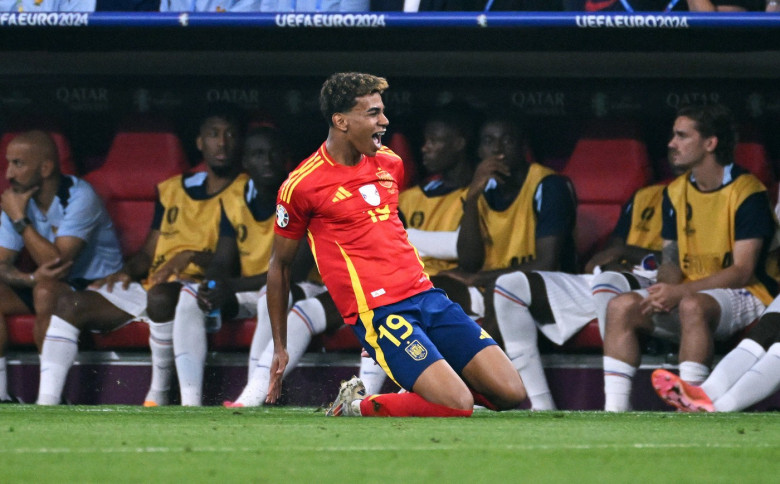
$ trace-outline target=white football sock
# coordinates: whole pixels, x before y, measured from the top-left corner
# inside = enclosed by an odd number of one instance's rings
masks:
[[[37,405],[59,405],[64,385],[69,371],[75,360],[78,350],[78,341],[80,330],[58,316],[52,315],[45,337],[40,358],[40,378]]]
[[[263,288],[257,303],[257,323],[251,344],[250,349],[248,367],[248,381],[251,380],[253,373],[257,367],[260,357],[272,339],[271,323],[267,305],[267,298],[265,288]],[[292,304],[292,294],[289,295],[288,302],[288,309]]]
[[[484,297],[482,293],[478,288],[470,286],[467,288],[470,296],[471,308],[470,306],[471,313],[481,318],[485,316],[485,310]]]
[[[173,324],[173,348],[175,356],[175,365],[180,389],[182,406],[201,406],[204,370],[207,352],[207,339],[205,325],[205,315],[198,305],[196,296],[188,290],[182,290],[176,308]]]
[[[518,371],[525,387],[533,410],[552,410],[556,408],[546,379],[537,344],[537,329],[536,324],[528,308],[532,303],[529,283],[525,274],[520,271],[502,276],[497,279],[494,294],[494,304],[497,321],[504,343],[506,352],[513,365]]]
[[[267,296],[264,290],[258,300],[257,307],[257,324],[250,347],[248,369],[248,382],[253,379],[253,374],[257,367],[260,357],[272,339],[271,323],[267,305]]]
[[[172,342],[173,321],[160,323],[149,322],[150,333],[149,344],[151,352],[152,374],[151,378],[150,389],[145,399],[148,402],[153,402],[158,405],[168,405],[168,397],[174,364],[174,354]]]
[[[679,366],[679,370],[680,378],[687,383],[698,386],[702,384],[707,378],[710,372],[710,368],[703,364],[691,361],[682,361]]]
[[[326,316],[325,311],[320,301],[315,298],[310,298],[297,302],[288,314],[287,323],[287,348],[289,359],[284,375],[285,376],[296,367],[311,341],[312,336],[324,332],[326,328]],[[267,395],[268,385],[270,377],[270,370],[274,349],[272,340],[260,356],[257,367],[244,390],[235,402],[247,406],[258,406],[263,404]]]
[[[360,366],[359,377],[365,386],[367,395],[374,395],[380,393],[387,376],[383,369],[370,357],[361,357]]]
[[[702,389],[713,402],[722,396],[760,359],[764,356],[766,352],[762,346],[754,340],[745,338],[717,364],[710,375],[701,386]]]
[[[630,397],[632,389],[632,381],[637,369],[629,364],[608,356],[603,356],[604,380],[605,404],[605,411],[612,412],[623,412],[631,409],[630,401]]]
[[[780,343],[774,343],[764,356],[733,385],[721,398],[714,400],[713,404],[716,411],[725,412],[742,410],[762,400],[775,393],[780,387]]]
[[[7,362],[6,357],[0,357],[0,400],[10,400],[10,396],[7,389]]]
[[[615,297],[621,294],[632,291],[627,278],[618,272],[607,271],[596,275],[591,281],[591,286],[592,294],[598,320],[599,329],[602,340],[604,339],[605,332],[607,305]]]

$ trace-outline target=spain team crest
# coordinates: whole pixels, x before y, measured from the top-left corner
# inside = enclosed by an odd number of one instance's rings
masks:
[[[421,361],[426,358],[428,353],[426,348],[417,340],[415,340],[407,346],[404,350],[416,361]]]
[[[395,180],[393,178],[388,172],[381,168],[377,169],[377,177],[381,186],[388,189],[392,188],[393,184]]]

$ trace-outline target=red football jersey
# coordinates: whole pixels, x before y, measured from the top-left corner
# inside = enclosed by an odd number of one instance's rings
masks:
[[[385,146],[373,157],[364,156],[356,166],[349,167],[336,163],[328,154],[324,143],[317,151],[298,166],[281,186],[278,195],[276,233],[287,238],[300,239],[308,232],[308,240],[323,280],[340,312],[348,324],[355,324],[357,315],[368,310],[400,301],[432,287],[419,256],[408,240],[405,230],[398,216],[398,180],[403,180],[403,161]]]

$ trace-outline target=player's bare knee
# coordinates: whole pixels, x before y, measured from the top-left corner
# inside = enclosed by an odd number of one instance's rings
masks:
[[[499,410],[508,410],[516,408],[527,399],[527,394],[524,386],[521,380],[518,377],[517,379],[507,383],[501,397],[493,402]]]
[[[52,279],[43,278],[37,282],[33,288],[33,297],[37,307],[41,302],[50,300],[57,296],[60,283]]]
[[[617,296],[609,301],[607,308],[606,331],[615,330],[621,330],[632,329],[638,319],[636,316],[640,313],[639,306],[640,300],[632,293]]]
[[[154,322],[166,322],[172,320],[175,314],[175,308],[178,301],[178,292],[179,288],[174,289],[165,284],[161,284],[150,289],[147,294],[147,313],[150,319]]]
[[[448,407],[457,409],[462,410],[469,410],[473,409],[474,401],[472,395],[468,392],[460,392],[457,394],[451,396],[451,403],[447,404]]]
[[[82,311],[78,308],[84,309],[85,307],[86,301],[84,301],[83,293],[69,291],[59,295],[55,304],[54,314],[75,327],[83,330],[83,319],[81,316]]]
[[[679,308],[680,323],[682,331],[691,330],[695,331],[702,330],[709,330],[713,316],[712,312],[708,306],[707,296],[700,294],[695,294],[690,296],[686,296],[680,301]]]

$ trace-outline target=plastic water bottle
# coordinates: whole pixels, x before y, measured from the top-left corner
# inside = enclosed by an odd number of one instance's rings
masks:
[[[215,308],[207,313],[205,326],[207,333],[215,333],[221,329],[222,321],[221,311],[220,308]],[[216,281],[212,280],[208,280],[206,287],[209,289],[214,289],[216,286]]]

